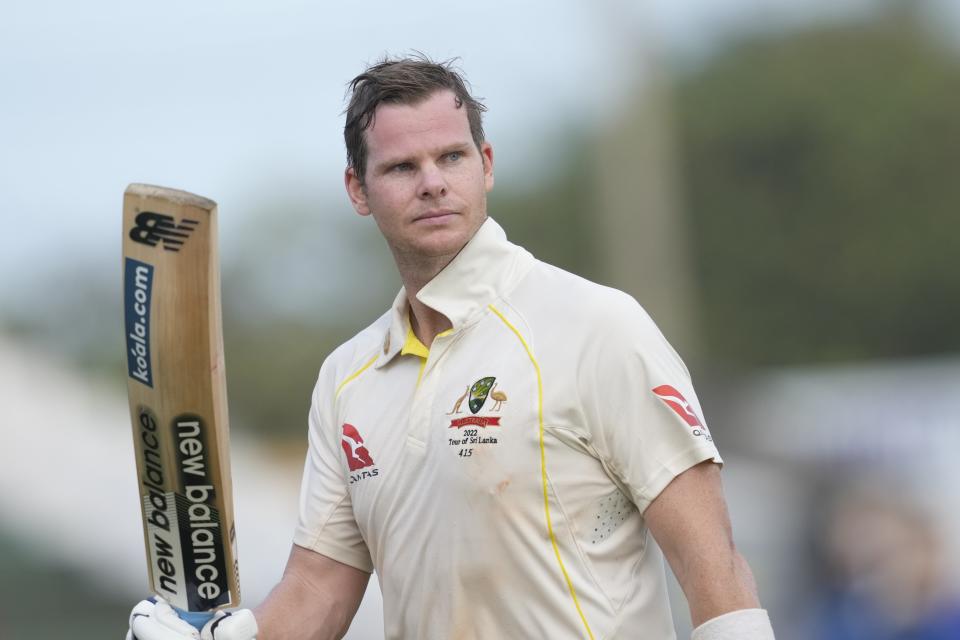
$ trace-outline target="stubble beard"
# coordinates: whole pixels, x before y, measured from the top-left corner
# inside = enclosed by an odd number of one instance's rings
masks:
[[[454,245],[432,248],[411,244],[407,246],[398,246],[388,242],[402,281],[411,296],[425,285],[444,269],[460,252],[473,237],[487,218],[484,206],[484,212],[478,223],[470,230],[469,234]]]

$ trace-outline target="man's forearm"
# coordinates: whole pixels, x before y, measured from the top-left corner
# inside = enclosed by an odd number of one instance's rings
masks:
[[[258,640],[332,640],[343,638],[357,608],[327,594],[317,593],[299,577],[287,574],[271,592],[265,601],[253,611],[259,627]]]
[[[359,606],[369,580],[369,574],[316,553],[294,545],[282,579],[259,607],[254,610],[259,630],[257,640],[333,640],[341,638],[346,632]]]
[[[689,574],[683,577],[681,584],[688,602],[692,623],[696,627],[711,619],[733,611],[760,607],[756,584],[751,570],[745,559],[738,552],[734,551],[722,560],[701,561],[698,567],[689,569]]]
[[[760,607],[755,581],[748,562],[732,547],[730,554],[722,559],[701,562],[697,569],[685,576],[685,590],[694,627],[692,640],[774,640],[774,635],[767,612]]]

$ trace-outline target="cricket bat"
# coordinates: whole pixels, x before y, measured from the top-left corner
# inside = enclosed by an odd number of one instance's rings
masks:
[[[217,608],[238,605],[240,598],[229,455],[229,435],[221,321],[216,202],[186,192],[142,184],[130,184],[124,195],[122,256],[128,395],[132,424],[150,589],[180,610],[191,623],[202,623]],[[211,612],[192,616],[190,612]]]

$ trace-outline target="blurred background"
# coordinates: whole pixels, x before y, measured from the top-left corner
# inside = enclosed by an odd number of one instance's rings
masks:
[[[954,471],[960,444],[960,7],[958,0],[647,0],[492,2],[467,7],[431,0],[411,5],[372,1],[355,8],[300,0],[138,3],[104,0],[78,4],[40,0],[8,3],[0,13],[0,630],[0,640],[123,637],[130,606],[145,593],[146,581],[125,390],[120,292],[121,197],[128,182],[146,182],[186,189],[219,201],[223,298],[242,583],[247,604],[256,604],[280,576],[293,530],[310,390],[325,354],[385,310],[399,285],[389,254],[371,222],[354,215],[342,190],[344,84],[378,56],[418,49],[437,59],[455,58],[489,108],[485,126],[497,158],[497,184],[489,209],[512,238],[544,260],[634,294],[687,360],[713,433],[727,462],[724,476],[738,544],[752,565],[779,639],[960,638],[960,531]],[[380,595],[372,585],[348,638],[381,639]],[[686,607],[675,587],[674,610],[681,639],[690,633]]]

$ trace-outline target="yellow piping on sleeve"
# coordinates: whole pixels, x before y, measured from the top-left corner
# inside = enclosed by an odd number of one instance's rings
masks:
[[[344,387],[350,382],[359,376],[375,362],[379,354],[375,354],[370,360],[359,369],[353,373],[340,383],[336,389],[335,394],[335,398],[337,398]]]
[[[547,478],[544,438],[543,405],[543,392],[541,371],[538,363],[520,332],[506,318],[497,308],[490,303],[489,307],[516,336],[524,348],[535,370],[537,379],[539,442],[545,518],[550,539],[557,561],[577,611],[590,640],[595,640],[581,607],[574,587],[561,557],[558,544],[552,526],[549,503],[548,476]]]

